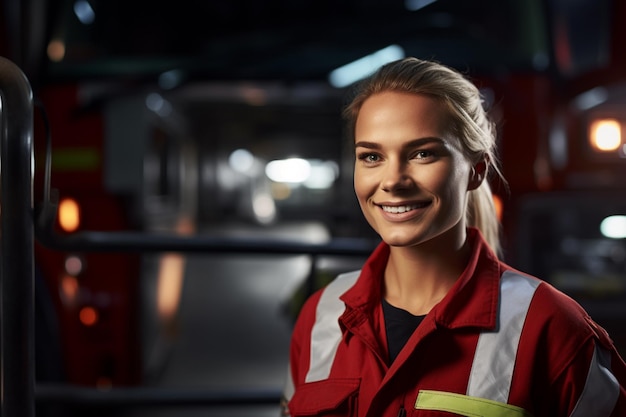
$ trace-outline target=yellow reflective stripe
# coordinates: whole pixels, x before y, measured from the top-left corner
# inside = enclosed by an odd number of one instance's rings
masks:
[[[533,417],[530,413],[519,407],[487,399],[440,391],[424,390],[420,390],[415,403],[415,409],[451,412],[461,416],[472,417]]]

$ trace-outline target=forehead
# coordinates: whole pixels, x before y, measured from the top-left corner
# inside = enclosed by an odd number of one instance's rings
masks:
[[[412,136],[434,136],[443,138],[448,136],[450,119],[448,110],[444,103],[428,95],[391,91],[385,91],[371,96],[363,102],[355,123],[355,139],[364,136],[372,136],[370,139],[407,135]]]

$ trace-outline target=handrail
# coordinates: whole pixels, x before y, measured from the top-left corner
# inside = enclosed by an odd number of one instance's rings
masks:
[[[0,395],[1,407],[0,414],[4,417],[31,417],[35,415],[34,398],[35,373],[34,364],[34,236],[32,216],[33,206],[33,104],[31,87],[24,73],[12,62],[5,58],[0,57],[0,206],[0,276],[2,299],[0,322],[1,333],[0,352]]]
[[[53,225],[57,215],[57,192],[50,192],[51,200],[42,202],[38,209],[35,233],[38,242],[51,249],[66,251],[97,252],[190,252],[217,253],[262,253],[323,255],[368,256],[379,242],[373,239],[347,238],[334,238],[325,243],[313,244],[292,239],[240,238],[213,236],[208,234],[180,235],[169,233],[134,231],[98,231],[88,230],[67,234],[55,232]]]
[[[277,390],[243,389],[216,391],[217,390],[144,387],[119,387],[108,389],[75,386],[66,384],[44,383],[38,383],[36,391],[37,404],[70,404],[76,406],[85,406],[102,408],[109,407],[117,407],[188,406],[204,406],[208,407],[221,406],[270,405],[278,406],[280,402],[281,392]]]
[[[169,234],[138,232],[116,232],[86,231],[64,236],[57,234],[48,234],[37,231],[37,240],[45,246],[54,250],[89,252],[93,251],[104,252],[198,252],[206,253],[293,254],[326,255],[357,256],[368,256],[376,245],[375,241],[352,238],[335,238],[325,243],[314,244],[285,239],[281,240],[250,238],[230,238],[201,235],[184,236]]]

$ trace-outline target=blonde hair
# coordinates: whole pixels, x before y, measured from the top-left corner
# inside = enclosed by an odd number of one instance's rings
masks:
[[[430,96],[442,102],[448,108],[451,119],[451,131],[459,140],[462,151],[473,165],[483,160],[488,164],[484,179],[479,187],[469,192],[465,216],[467,224],[478,228],[496,254],[501,253],[500,236],[500,226],[496,213],[491,189],[487,179],[489,171],[492,168],[506,185],[504,178],[498,167],[496,156],[496,132],[495,125],[483,107],[483,98],[475,85],[459,72],[437,62],[421,60],[414,58],[406,58],[385,65],[368,78],[356,85],[352,98],[344,109],[343,116],[347,120],[350,133],[353,137],[355,123],[362,105],[366,99],[375,94],[385,91],[396,91]]]

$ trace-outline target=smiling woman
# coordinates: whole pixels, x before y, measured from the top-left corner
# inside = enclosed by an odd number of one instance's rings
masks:
[[[354,188],[364,216],[382,240],[361,269],[343,274],[311,296],[302,309],[292,334],[289,374],[282,404],[283,415],[300,416],[431,416],[443,412],[450,415],[537,417],[617,417],[626,414],[626,366],[607,334],[576,302],[544,281],[514,269],[498,258],[499,228],[489,185],[489,172],[500,174],[495,159],[495,129],[484,111],[480,91],[461,74],[435,62],[409,58],[388,63],[359,85],[345,112],[355,144]]]
[[[244,252],[257,237],[326,245],[334,239],[382,237],[391,253],[376,253],[355,286],[368,289],[347,299],[351,312],[361,311],[360,295],[376,299],[364,322],[373,324],[376,338],[350,326],[345,343],[372,349],[386,368],[385,383],[373,394],[377,371],[364,370],[360,389],[349,373],[330,382],[324,379],[327,362],[317,360],[294,397],[293,412],[317,383],[329,392],[327,407],[368,407],[368,399],[405,389],[407,414],[428,412],[409,409],[411,389],[399,375],[418,368],[413,384],[425,387],[418,405],[453,398],[456,405],[469,403],[440,391],[493,398],[474,389],[485,375],[474,375],[465,386],[430,387],[427,378],[450,371],[462,353],[459,375],[469,374],[467,357],[477,337],[477,367],[501,345],[488,340],[499,318],[489,307],[526,304],[519,276],[490,275],[483,286],[485,264],[500,272],[509,268],[493,260],[500,246],[488,188],[499,194],[503,216],[503,251],[508,263],[583,298],[587,309],[624,346],[625,240],[601,237],[599,223],[608,216],[626,213],[624,203],[612,204],[624,191],[624,143],[613,151],[597,151],[589,141],[593,120],[614,120],[600,137],[618,147],[615,119],[624,127],[622,88],[614,88],[626,73],[622,50],[625,3],[618,0],[329,0],[301,1],[93,0],[0,2],[0,45],[20,60],[50,114],[52,186],[80,204],[80,226],[68,240],[105,236],[105,251],[118,233],[173,233],[176,243],[234,236]],[[89,386],[109,380],[114,387],[141,384],[163,387],[191,383],[203,388],[244,388],[241,381],[279,392],[292,321],[278,304],[301,288],[289,302],[293,313],[307,295],[344,267],[320,267],[327,260],[314,254],[310,275],[291,265],[279,270],[273,259],[262,267],[238,253],[235,259],[201,253],[203,260],[145,254],[139,244],[126,253],[81,253],[38,245],[36,259],[57,308],[68,382]],[[367,99],[358,115],[359,129],[348,144],[338,140],[344,131],[339,114],[344,90],[360,73],[357,64],[398,54],[434,59],[460,70],[479,86],[498,125],[499,154],[512,193],[500,186],[494,159],[484,156],[493,139],[468,122],[455,126],[440,116],[460,117],[465,109],[455,97],[446,108],[431,96],[396,93]],[[552,311],[536,312],[535,305],[553,303],[542,282],[529,310],[517,363],[559,362],[561,346],[560,313],[548,324]],[[537,384],[533,394],[557,399],[561,382],[549,366],[536,372],[552,379],[554,388]],[[524,203],[531,192],[545,199],[565,187],[582,187],[577,198]],[[306,176],[287,176],[289,164],[266,176],[266,163],[296,158]],[[346,305],[332,296],[332,285],[320,305],[320,319],[335,323],[337,316],[323,313]],[[526,367],[515,367],[512,397],[529,385]],[[298,326],[293,357],[305,357],[308,340]],[[81,324],[79,312],[95,308],[99,319],[92,327]],[[589,73],[609,63],[614,50],[617,58],[612,77]],[[43,162],[43,130],[35,129],[36,161]],[[195,233],[184,240],[178,225],[190,218]],[[599,353],[612,352],[604,337],[588,334],[597,344]],[[376,367],[356,353],[346,366]],[[338,68],[348,69],[347,82],[333,83]],[[72,273],[65,260],[80,257],[82,267]],[[601,232],[611,236],[621,229],[607,221]],[[614,184],[602,201],[594,194],[609,182]],[[45,171],[36,167],[38,197]],[[533,358],[534,343],[550,355]],[[591,342],[579,354],[586,360],[592,355]],[[337,363],[344,361],[344,345],[339,343]],[[421,321],[419,336],[407,321]],[[268,291],[243,292],[256,284]],[[306,366],[298,363],[294,372],[301,377]],[[363,216],[352,188],[362,197]],[[535,341],[532,336],[542,333],[552,339]],[[371,415],[377,413],[378,399],[371,401]],[[616,358],[612,370],[621,382]],[[493,364],[513,363],[508,356]],[[373,284],[363,285],[370,270]],[[320,324],[314,335],[330,329]],[[372,114],[388,111],[379,121]],[[483,115],[475,99],[476,117]],[[460,140],[485,138],[472,144]],[[356,143],[357,167],[352,166]],[[330,326],[332,335],[343,329]]]

